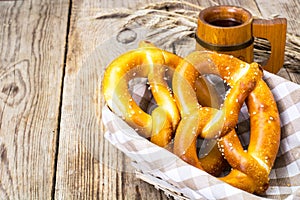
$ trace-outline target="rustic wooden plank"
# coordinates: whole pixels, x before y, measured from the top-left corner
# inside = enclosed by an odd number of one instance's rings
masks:
[[[269,2],[262,0],[256,0],[258,7],[262,14],[262,17],[266,18],[283,17],[287,19],[288,26],[287,28],[287,32],[300,36],[300,32],[299,28],[300,24],[299,18],[300,12],[300,2],[298,1],[290,1],[280,0]]]
[[[1,46],[0,57],[0,199],[51,199],[53,192],[53,182],[55,171],[55,159],[60,99],[66,31],[67,23],[68,1],[60,1],[56,3],[50,0],[39,1],[29,0],[27,1],[0,1],[0,42]]]
[[[257,7],[256,2],[255,0],[248,1],[236,0],[216,0],[212,1],[208,1],[211,2],[211,6],[216,5],[230,5],[242,7],[246,9],[251,12],[253,16],[259,16],[261,15]]]
[[[104,139],[104,129],[97,119],[95,113],[95,93],[102,75],[107,64],[119,54],[135,47],[137,44],[130,44],[125,47],[121,42],[116,41],[121,27],[120,19],[99,19],[98,17],[101,12],[108,12],[117,6],[118,9],[123,10],[125,9],[118,6],[134,7],[135,1],[124,1],[120,4],[116,1],[83,1],[74,1],[72,5],[72,15],[70,29],[67,59],[67,65],[65,78],[63,99],[59,151],[58,157],[57,178],[55,193],[57,199],[130,199],[166,199],[166,196],[152,186],[136,178],[128,158]],[[102,99],[98,99],[101,103],[103,107]],[[106,10],[102,9],[106,6]]]

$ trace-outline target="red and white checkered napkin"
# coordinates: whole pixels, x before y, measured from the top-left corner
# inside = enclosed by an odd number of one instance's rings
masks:
[[[270,174],[270,186],[262,198],[240,190],[225,183],[201,170],[189,165],[170,152],[153,144],[146,139],[140,136],[120,118],[112,112],[105,106],[102,111],[102,120],[107,130],[105,136],[110,142],[133,160],[133,165],[139,172],[139,177],[171,194],[184,198],[193,199],[259,199],[264,198],[291,199],[300,198],[300,86],[270,73],[265,72],[264,78],[271,90],[276,100],[280,113],[282,137],[279,152],[274,166]],[[149,103],[151,99],[147,91],[147,87],[143,79],[140,84],[135,84],[133,91],[136,101]],[[247,109],[243,107],[239,123],[243,124],[247,124]],[[247,144],[247,137],[243,137],[245,138],[244,144]]]

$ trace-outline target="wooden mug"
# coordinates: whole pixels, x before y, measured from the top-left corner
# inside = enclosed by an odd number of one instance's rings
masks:
[[[266,63],[262,63],[264,69],[273,73],[277,73],[283,65],[286,36],[287,23],[285,18],[278,18],[269,20],[263,19],[254,19],[250,12],[240,7],[232,6],[212,6],[214,7],[209,7],[201,11],[198,18],[198,25],[196,35],[196,42],[197,40],[196,50],[210,50],[232,55],[248,63],[253,62],[253,47],[254,37],[267,39],[270,43],[271,47],[271,54]]]

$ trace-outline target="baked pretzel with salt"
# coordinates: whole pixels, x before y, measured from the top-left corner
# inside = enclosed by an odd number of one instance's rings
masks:
[[[269,176],[270,171],[274,163],[279,146],[280,138],[280,125],[279,116],[276,104],[272,94],[266,83],[262,79],[262,71],[257,63],[253,63],[249,64],[231,56],[208,52],[193,52],[187,58],[191,64],[183,62],[175,69],[173,80],[173,89],[176,101],[178,105],[182,119],[179,124],[176,132],[174,144],[174,153],[187,162],[201,169],[205,163],[198,159],[196,152],[196,141],[199,136],[206,138],[217,138],[219,149],[232,167],[232,171],[226,176],[221,178],[225,182],[249,192],[254,193],[261,194],[268,188]],[[208,107],[204,107],[199,104],[195,95],[195,78],[202,74],[218,74],[230,88],[227,93],[223,103],[219,109]],[[244,150],[235,132],[235,127],[238,121],[239,111],[245,101],[250,115],[251,134],[250,132],[250,143],[246,153]]]
[[[104,97],[110,109],[124,118],[125,121],[140,134],[146,138],[150,138],[155,143],[160,146],[165,146],[170,142],[172,134],[175,130],[180,119],[180,116],[172,94],[166,81],[166,72],[170,69],[174,69],[181,58],[173,54],[153,47],[149,44],[145,42],[142,42],[139,49],[127,52],[117,58],[110,64],[106,70],[103,78],[102,87]],[[130,94],[128,87],[128,82],[137,77],[144,77],[148,79],[150,89],[158,107],[153,110],[151,116],[138,106]]]
[[[245,152],[234,130],[219,140],[219,146],[221,150],[233,169],[229,174],[221,179],[234,186],[252,193],[260,194],[267,190],[269,183],[269,175],[276,157],[280,143],[280,121],[277,107],[272,94],[265,82],[261,78],[256,85],[255,89],[251,92],[246,101],[246,103],[250,116],[251,131],[250,138],[250,142],[246,151]]]

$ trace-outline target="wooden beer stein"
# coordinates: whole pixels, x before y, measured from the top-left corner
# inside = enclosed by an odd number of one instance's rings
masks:
[[[262,63],[264,69],[273,73],[277,73],[283,65],[284,59],[284,54],[286,38],[286,33],[287,23],[285,18],[278,18],[270,20],[262,19],[253,19],[253,18],[250,12],[240,7],[232,6],[212,6],[214,7],[209,7],[201,11],[198,18],[198,26],[196,34],[196,42],[197,40],[196,50],[207,50],[216,51],[220,53],[229,54],[249,63],[253,61],[253,47],[254,37],[267,39],[270,43],[271,47],[271,55],[266,61],[266,63]]]

